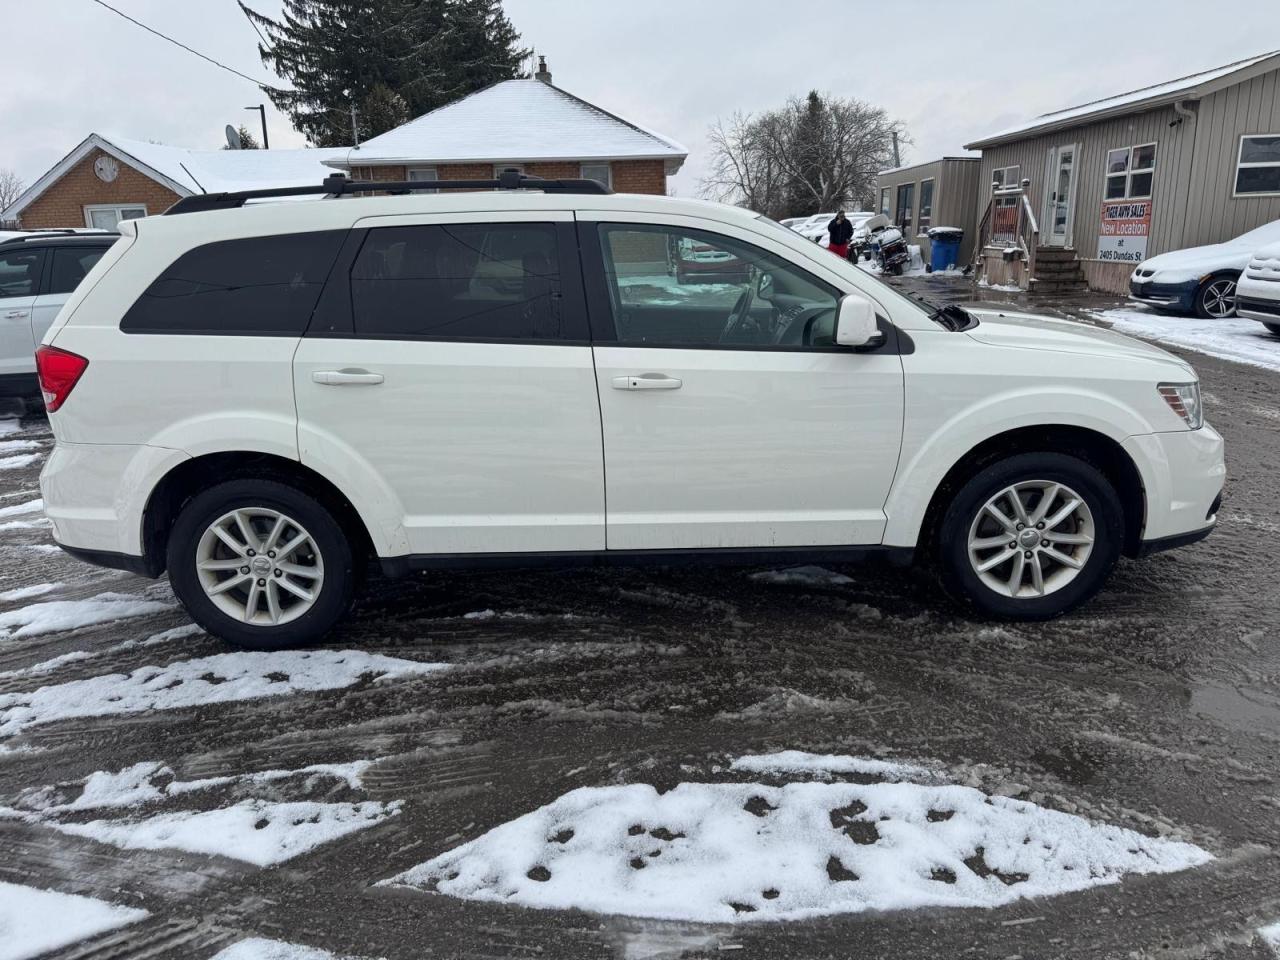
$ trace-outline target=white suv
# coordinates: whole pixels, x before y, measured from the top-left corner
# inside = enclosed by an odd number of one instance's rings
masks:
[[[1237,313],[1241,317],[1262,322],[1271,333],[1280,336],[1280,244],[1271,244],[1254,253],[1240,278],[1236,292]]]
[[[65,550],[89,561],[168,578],[197,623],[234,644],[267,649],[317,640],[346,612],[367,559],[390,575],[460,565],[659,563],[695,557],[722,562],[836,561],[875,553],[933,564],[950,592],[987,615],[1034,620],[1056,616],[1094,595],[1121,554],[1133,556],[1201,539],[1214,527],[1225,472],[1221,436],[1203,423],[1197,375],[1182,359],[1106,330],[1060,320],[935,306],[909,298],[775,223],[742,209],[704,202],[602,193],[598,183],[517,181],[512,173],[502,185],[539,188],[247,203],[260,193],[187,198],[165,215],[120,224],[122,237],[80,286],[47,335],[38,362],[56,445],[40,479],[46,511]],[[749,267],[730,282],[679,284],[675,271],[687,242],[723,251]],[[329,193],[422,189],[422,184],[360,184],[329,178]]]

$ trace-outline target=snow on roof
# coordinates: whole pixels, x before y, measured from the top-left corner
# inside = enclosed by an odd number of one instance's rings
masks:
[[[1084,121],[1096,115],[1123,112],[1126,107],[1150,107],[1180,99],[1193,93],[1206,94],[1213,88],[1228,85],[1218,82],[1235,74],[1280,56],[1280,51],[1272,51],[1205,71],[1039,116],[1023,124],[998,132],[966,145],[965,150],[991,146],[1006,140],[1015,139],[1044,127],[1061,127]]]
[[[206,193],[317,184],[331,171],[324,165],[327,160],[345,156],[349,148],[266,150],[198,150],[113,137],[109,140],[117,149],[186,188],[190,193]]]
[[[549,83],[534,79],[501,81],[369,140],[329,166],[343,167],[381,163],[419,162],[423,163],[632,159],[664,159],[678,166],[687,157],[687,149],[675,141],[596,107]]]
[[[974,153],[970,155],[950,155],[939,157],[933,160],[916,162],[878,171],[878,176],[885,176],[916,169],[922,167],[948,161],[977,161],[981,159],[980,154]]]

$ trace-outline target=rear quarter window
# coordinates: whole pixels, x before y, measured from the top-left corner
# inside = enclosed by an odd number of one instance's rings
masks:
[[[338,230],[248,238],[215,242],[188,251],[162,272],[134,303],[121,322],[121,331],[132,333],[276,336],[300,336],[305,330],[347,230]]]

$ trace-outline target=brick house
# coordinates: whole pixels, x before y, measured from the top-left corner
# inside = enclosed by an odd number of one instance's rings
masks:
[[[688,151],[672,140],[623,119],[553,86],[544,62],[535,79],[500,82],[422,116],[356,147],[292,150],[196,150],[91,134],[0,213],[0,223],[15,223],[22,228],[85,227],[114,228],[120,220],[161,213],[180,198],[202,193],[316,184],[336,168],[355,178],[382,180],[487,179],[511,167],[545,179],[586,177],[603,180],[619,192],[666,194],[668,178],[682,166]]]
[[[689,151],[669,138],[614,115],[553,85],[544,60],[534,78],[499,82],[373,138],[326,164],[359,179],[395,181],[413,180],[490,179],[503,170],[514,169],[546,179],[580,177],[601,180],[618,192],[666,195],[668,177],[679,171]]]

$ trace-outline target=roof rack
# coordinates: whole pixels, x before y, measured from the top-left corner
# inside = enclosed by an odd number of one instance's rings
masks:
[[[164,215],[169,215],[237,208],[252,200],[316,195],[330,197],[373,192],[397,194],[426,191],[455,190],[518,190],[523,189],[540,190],[546,193],[581,194],[611,194],[611,189],[599,181],[586,179],[545,179],[521,174],[515,171],[505,171],[496,179],[415,181],[365,181],[349,180],[344,174],[332,174],[316,185],[192,195],[181,199],[166,210]]]
[[[7,237],[0,237],[0,246],[23,244],[34,241],[45,241],[58,239],[85,240],[89,241],[106,237],[118,238],[118,231],[101,230],[97,231],[89,231],[77,228],[73,229],[51,228],[38,230],[22,232],[15,236]]]

